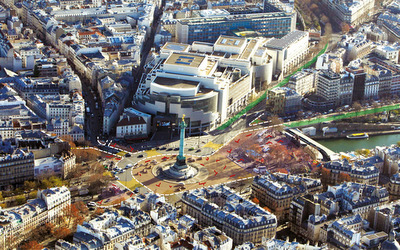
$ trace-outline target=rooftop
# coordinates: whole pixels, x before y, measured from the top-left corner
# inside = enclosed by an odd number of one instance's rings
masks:
[[[184,44],[171,42],[167,42],[161,49],[162,50],[166,49],[170,50],[179,51],[186,51],[189,46],[188,44]]]
[[[184,66],[189,67],[198,68],[205,59],[206,59],[205,56],[199,55],[190,54],[172,53],[165,62],[164,64],[167,64],[179,66]]]
[[[266,46],[278,49],[282,49],[286,48],[298,40],[307,35],[307,32],[296,30],[289,33],[280,39],[272,39],[267,42]]]
[[[220,36],[216,42],[215,41],[215,45],[229,46],[236,47],[241,47],[246,41],[246,39],[244,38],[238,38],[230,36]]]
[[[181,79],[171,78],[157,76],[154,80],[154,82],[160,85],[172,87],[170,88],[181,88],[186,89],[193,88],[197,87],[200,83],[195,81],[185,80]]]

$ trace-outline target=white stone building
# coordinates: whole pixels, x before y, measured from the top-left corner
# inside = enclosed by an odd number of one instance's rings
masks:
[[[256,88],[264,81],[270,82],[272,77],[272,64],[266,48],[262,46],[266,39],[260,38],[247,40],[243,38],[220,36],[214,44],[195,42],[191,45],[172,43],[168,43],[162,47],[159,57],[152,62],[153,68],[146,77],[143,77],[134,99],[134,107],[142,111],[156,116],[161,115],[168,118],[170,123],[176,123],[185,113],[185,118],[188,125],[188,135],[196,134],[215,127],[231,115],[236,113],[247,104],[250,97]]]
[[[273,38],[266,43],[267,53],[272,57],[273,65],[273,72],[280,72],[284,74],[288,73],[292,70],[303,61],[305,57],[308,53],[309,46],[308,44],[309,36],[308,32],[296,30],[289,33],[280,39]]]
[[[292,76],[291,76],[289,80],[288,87],[292,89],[296,92],[301,95],[303,95],[311,91],[313,91],[315,86],[316,72],[311,71],[307,70],[303,70],[296,73]]]
[[[150,132],[151,126],[151,115],[141,112],[132,108],[127,108],[121,116],[116,126],[116,138],[144,138],[148,136]]]

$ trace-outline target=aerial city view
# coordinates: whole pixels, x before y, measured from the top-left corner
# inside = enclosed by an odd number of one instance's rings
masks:
[[[0,249],[36,250],[41,249],[70,250],[106,249],[113,250],[245,250],[400,249],[400,0],[48,0],[0,0]]]

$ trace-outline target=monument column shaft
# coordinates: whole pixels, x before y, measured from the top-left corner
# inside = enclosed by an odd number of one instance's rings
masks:
[[[182,158],[184,154],[184,146],[185,130],[185,124],[183,120],[180,125],[181,129],[180,134],[180,143],[179,152],[179,156]]]

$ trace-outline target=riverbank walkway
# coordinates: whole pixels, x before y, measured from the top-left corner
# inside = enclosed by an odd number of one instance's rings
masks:
[[[388,105],[380,107],[367,109],[365,110],[355,111],[339,114],[341,113],[336,113],[328,115],[325,115],[321,117],[317,117],[312,119],[306,120],[296,121],[285,123],[284,125],[291,128],[298,127],[308,126],[319,123],[345,119],[359,116],[363,116],[371,114],[380,113],[386,111],[390,111],[400,109],[400,104],[390,104],[392,105]]]

